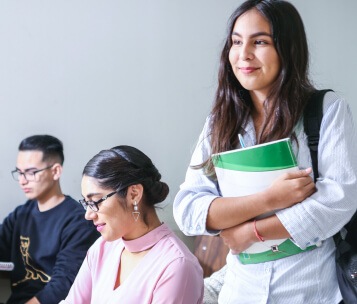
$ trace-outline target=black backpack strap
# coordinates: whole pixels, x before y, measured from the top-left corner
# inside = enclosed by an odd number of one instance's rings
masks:
[[[304,112],[304,129],[308,140],[308,144],[310,151],[315,183],[319,175],[318,170],[318,146],[320,135],[320,128],[323,116],[323,102],[324,96],[327,92],[333,90],[316,90],[311,96],[308,101],[305,107]],[[340,246],[340,247],[343,252],[348,251],[350,247],[347,243],[344,247],[345,241],[342,245],[343,240],[341,235],[342,234],[338,233],[333,236],[335,244]]]
[[[328,90],[316,90],[311,96],[308,101],[304,110],[304,129],[308,139],[308,144],[310,151],[312,162],[312,166],[314,174],[315,182],[318,176],[318,146],[320,135],[320,127],[323,115],[323,102],[324,96],[327,92],[332,90],[326,89]]]

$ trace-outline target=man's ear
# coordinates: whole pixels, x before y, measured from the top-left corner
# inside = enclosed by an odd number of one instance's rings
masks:
[[[131,203],[135,201],[138,203],[141,201],[143,194],[143,190],[144,192],[143,186],[140,184],[136,184],[128,187],[127,196],[128,202]]]
[[[52,166],[53,178],[55,180],[59,180],[60,177],[62,173],[62,165],[58,163],[56,163]]]

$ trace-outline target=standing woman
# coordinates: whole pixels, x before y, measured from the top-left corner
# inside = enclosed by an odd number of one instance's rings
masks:
[[[357,208],[357,177],[356,134],[350,109],[345,101],[332,92],[325,94],[319,146],[319,176],[315,186],[311,177],[311,159],[302,121],[303,110],[314,89],[308,78],[308,48],[303,24],[298,12],[289,2],[276,0],[247,0],[231,16],[226,40],[221,56],[216,97],[211,113],[207,120],[192,157],[189,169],[174,202],[174,216],[181,230],[187,235],[220,234],[231,250],[227,257],[227,270],[218,303],[329,303],[339,303],[341,299],[336,277],[334,255],[335,247],[332,237],[350,218]],[[267,190],[244,197],[222,197],[220,192],[211,158],[212,154],[239,148],[238,133],[243,135],[246,147],[288,137],[292,139],[293,147],[299,166],[302,170],[281,176]],[[243,265],[236,255],[258,241],[291,238],[295,247],[286,257],[271,261]],[[276,209],[282,209],[271,216],[254,221],[256,217]]]
[[[96,303],[178,303],[202,303],[203,295],[203,272],[197,260],[184,244],[174,234],[167,225],[161,223],[155,211],[155,205],[165,199],[169,191],[167,184],[161,181],[161,176],[151,160],[143,153],[137,149],[129,146],[118,146],[108,150],[103,150],[96,155],[88,162],[83,171],[82,186],[82,194],[84,198],[80,202],[86,210],[86,219],[92,221],[102,235],[90,249],[65,301],[61,302],[75,304]]]

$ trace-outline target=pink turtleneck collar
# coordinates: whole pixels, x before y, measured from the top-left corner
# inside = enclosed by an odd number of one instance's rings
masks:
[[[153,230],[142,236],[136,239],[132,240],[126,240],[122,239],[123,242],[126,249],[130,252],[140,252],[149,249],[159,242],[162,238],[171,233],[171,231],[166,224],[163,223],[163,224]]]

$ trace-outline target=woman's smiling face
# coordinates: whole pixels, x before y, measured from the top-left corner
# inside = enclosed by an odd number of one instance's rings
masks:
[[[281,68],[279,57],[274,44],[270,25],[266,19],[256,10],[252,9],[243,14],[236,21],[232,33],[232,46],[229,53],[229,60],[236,78],[245,89],[268,96],[272,85],[279,75]]]
[[[96,212],[92,210],[88,207],[86,211],[85,218],[93,221],[93,223],[106,241],[113,241],[120,238],[131,239],[131,235],[134,231],[135,227],[135,222],[132,215],[132,211],[127,204],[126,199],[119,199],[118,195],[114,195],[109,197],[98,205],[99,210]],[[86,201],[97,201],[109,194],[113,190],[104,189],[99,186],[96,179],[84,175],[82,178],[81,189],[82,187],[82,195]],[[123,200],[125,205],[120,201]]]

